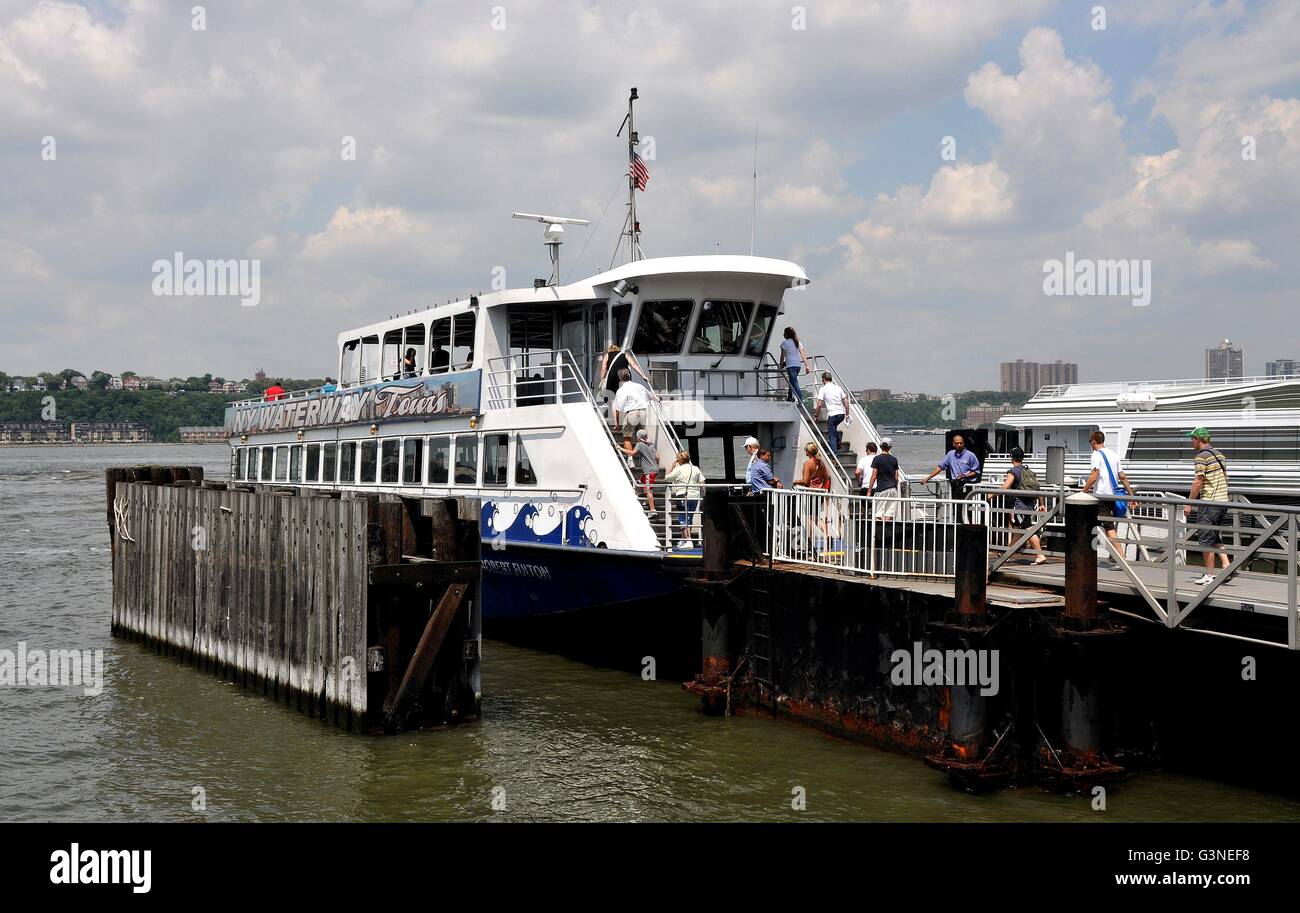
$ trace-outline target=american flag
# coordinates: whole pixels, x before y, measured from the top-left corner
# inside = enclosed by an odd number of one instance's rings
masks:
[[[643,160],[634,150],[630,150],[630,173],[633,177],[635,181],[635,185],[638,190],[645,190],[650,178],[650,174]]]

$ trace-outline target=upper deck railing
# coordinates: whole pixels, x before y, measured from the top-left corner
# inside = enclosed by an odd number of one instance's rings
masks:
[[[1281,381],[1300,380],[1300,374],[1285,374],[1285,375],[1220,378],[1200,378],[1122,382],[1093,382],[1042,386],[1029,402],[1057,399],[1072,398],[1077,394],[1078,398],[1135,392],[1186,391],[1216,387],[1224,387]]]

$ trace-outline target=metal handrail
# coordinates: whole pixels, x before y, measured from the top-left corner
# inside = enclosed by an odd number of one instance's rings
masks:
[[[989,504],[967,499],[882,499],[809,490],[770,489],[766,492],[768,512],[768,547],[772,560],[822,567],[875,576],[937,577],[952,578],[956,576],[956,527],[969,523],[982,524],[989,536]]]

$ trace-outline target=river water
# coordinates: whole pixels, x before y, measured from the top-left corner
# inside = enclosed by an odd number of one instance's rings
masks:
[[[228,458],[224,446],[0,447],[0,648],[103,650],[103,693],[90,697],[81,689],[0,687],[0,820],[345,820],[678,820],[1033,821],[1300,820],[1300,802],[1162,772],[1138,775],[1110,790],[1106,812],[1093,811],[1086,800],[1057,797],[1030,787],[977,798],[951,790],[942,776],[912,759],[842,741],[801,726],[754,717],[705,718],[676,682],[654,682],[491,641],[484,644],[484,718],[453,729],[381,738],[346,734],[248,691],[110,636],[110,556],[105,516],[103,469],[114,464],[202,464],[211,478],[225,478]],[[925,468],[942,438],[900,438],[898,451],[907,469]],[[805,810],[791,808],[796,787],[806,794]]]

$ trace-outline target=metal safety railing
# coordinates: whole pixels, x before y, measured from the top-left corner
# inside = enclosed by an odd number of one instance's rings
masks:
[[[989,529],[988,504],[980,501],[933,498],[908,498],[868,497],[801,489],[768,490],[768,550],[773,561],[811,565],[878,576],[955,577],[957,526],[964,524],[982,524]]]
[[[752,369],[699,369],[656,365],[652,363],[649,370],[651,384],[657,395],[666,400],[682,399],[691,400],[718,399],[755,399],[778,400],[786,398],[787,391],[779,372],[763,366]]]
[[[488,359],[485,373],[488,409],[498,409],[589,401],[591,398],[574,356],[566,349],[531,352]]]

